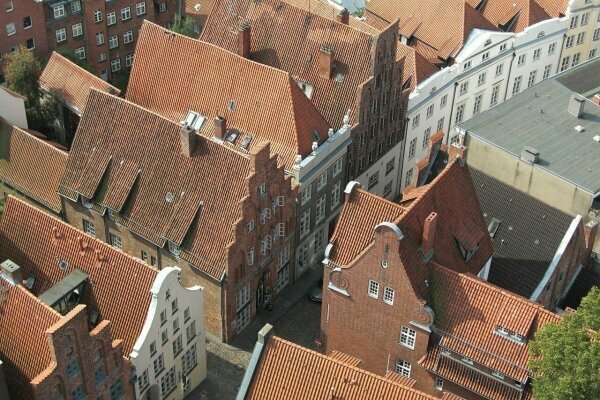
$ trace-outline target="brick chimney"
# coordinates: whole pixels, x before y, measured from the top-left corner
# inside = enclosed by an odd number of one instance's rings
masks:
[[[191,157],[193,153],[195,145],[196,137],[195,131],[189,126],[184,122],[180,127],[180,131],[181,153],[187,157]]]
[[[425,219],[424,223],[421,248],[424,256],[427,258],[432,252],[435,239],[436,228],[437,220],[437,212],[433,212]]]
[[[349,23],[349,12],[347,8],[342,8],[336,16],[336,21],[343,24],[348,25]]]
[[[220,116],[216,116],[214,120],[215,128],[215,137],[221,140],[224,140],[225,136],[226,128],[226,120],[225,118]]]
[[[333,70],[334,62],[334,54],[331,48],[326,45],[322,45],[319,50],[318,59],[318,73],[319,77],[326,79],[331,79],[331,75]]]
[[[0,264],[0,273],[6,280],[14,285],[21,285],[23,281],[22,277],[22,273],[19,265],[8,259]]]
[[[251,29],[250,25],[245,21],[239,28],[238,37],[238,54],[245,58],[250,58],[251,40]]]
[[[599,221],[594,219],[588,222],[584,227],[584,234],[586,245],[584,262],[588,262],[591,256],[592,250],[594,246],[598,229]]]

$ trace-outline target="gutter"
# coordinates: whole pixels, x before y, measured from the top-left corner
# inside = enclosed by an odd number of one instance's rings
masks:
[[[247,395],[255,374],[264,350],[267,340],[271,333],[273,326],[267,323],[258,333],[258,337],[248,366],[245,373],[239,390],[236,397],[236,400],[245,400]]]

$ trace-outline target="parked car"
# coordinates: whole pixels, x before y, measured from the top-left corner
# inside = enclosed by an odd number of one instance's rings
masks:
[[[315,285],[310,288],[307,294],[309,299],[312,301],[320,303],[322,302],[322,292],[323,280],[321,277],[315,284]]]

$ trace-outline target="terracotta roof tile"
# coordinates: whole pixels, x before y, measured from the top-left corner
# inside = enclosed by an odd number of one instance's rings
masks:
[[[127,99],[157,113],[174,122],[179,122],[185,118],[190,109],[208,117],[203,126],[212,127],[214,118],[218,115],[227,119],[227,128],[240,131],[234,147],[238,148],[245,134],[250,134],[252,139],[247,150],[251,151],[263,141],[270,141],[272,154],[278,154],[287,169],[291,169],[297,154],[305,156],[311,152],[314,139],[313,132],[318,132],[320,143],[327,139],[329,125],[305,95],[289,74],[249,60],[210,44],[179,35],[145,20],[142,26],[136,49],[136,57],[127,91]],[[214,136],[211,128],[204,128],[201,133],[206,136]],[[170,60],[167,64],[162,60]]]
[[[150,289],[159,272],[100,241],[86,235],[74,228],[51,216],[44,213],[13,197],[8,198],[0,225],[0,260],[10,259],[21,267],[24,279],[34,274],[36,278],[33,294],[39,295],[77,268],[88,274],[92,283],[88,286],[84,301],[89,310],[94,309],[99,311],[101,319],[110,321],[113,338],[123,340],[124,355],[128,356],[143,327],[152,295]],[[65,271],[58,267],[60,260],[69,262]]]
[[[80,67],[64,57],[57,53],[53,52],[39,79],[40,86],[45,90],[56,95],[81,114],[84,110],[88,95],[92,88],[117,95],[120,94],[120,90],[91,73]]]
[[[58,213],[61,209],[60,197],[57,192],[59,181],[66,167],[68,154],[35,137],[21,129],[8,124],[5,120],[0,118],[0,179],[37,202]]]
[[[400,43],[397,48],[396,60],[404,60],[403,67],[403,84],[407,86],[407,80],[412,93],[417,85],[438,71],[438,69],[423,56],[413,48]]]
[[[520,32],[529,26],[541,21],[555,17],[558,17],[566,12],[566,0],[489,0],[484,3],[481,13],[488,20],[498,27],[505,26],[510,22],[514,21],[509,30],[513,32]]]
[[[96,204],[116,205],[127,199],[121,207],[113,209],[118,213],[119,223],[160,246],[164,245],[166,239],[180,244],[189,231],[190,242],[185,244],[182,257],[216,278],[221,278],[225,267],[226,248],[234,239],[234,225],[241,215],[239,201],[248,195],[246,178],[250,172],[249,157],[233,151],[228,147],[196,134],[196,150],[191,158],[180,152],[180,125],[125,100],[96,91],[92,91],[71,150],[65,174],[61,182],[60,192],[68,196],[75,191],[93,199]],[[212,127],[206,130],[208,135],[212,135]]]
[[[272,335],[268,340],[263,352],[246,398],[254,400],[319,400],[331,398],[332,394],[339,398],[347,400],[377,400],[382,399],[417,400],[434,399],[434,397],[402,385],[390,379],[382,377],[318,353]]]
[[[331,358],[340,362],[341,363],[357,367],[361,362],[361,360],[353,356],[338,351],[334,351],[328,356]]]
[[[52,362],[50,349],[45,331],[61,320],[61,315],[40,301],[22,286],[16,286],[9,283],[0,278],[0,285],[8,290],[1,294],[4,300],[0,305],[0,359],[3,364],[7,384],[12,395],[22,399],[33,399],[33,394],[28,383],[50,366]]]
[[[334,129],[341,126],[343,118],[349,108],[356,114],[356,103],[360,85],[372,76],[372,54],[377,43],[377,35],[359,30],[294,6],[279,0],[240,0],[232,3],[227,0],[217,0],[201,39],[219,46],[233,52],[237,52],[238,41],[236,33],[241,22],[247,22],[251,27],[251,59],[256,61],[290,73],[297,80],[313,86],[311,101]],[[329,46],[333,52],[335,63],[330,79],[321,78],[318,73],[318,60],[320,48],[324,45]],[[353,120],[356,116],[351,114]]]

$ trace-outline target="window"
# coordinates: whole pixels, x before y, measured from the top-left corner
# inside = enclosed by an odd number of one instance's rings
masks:
[[[332,169],[332,176],[334,177],[338,175],[341,172],[342,168],[342,158],[338,158],[334,163]]]
[[[94,23],[98,23],[102,22],[102,11],[100,10],[95,10],[94,13]]]
[[[14,9],[13,2],[11,1],[7,1],[5,4],[5,11],[8,13],[13,11]]]
[[[513,96],[519,93],[521,89],[522,76],[519,76],[514,79],[512,94]]]
[[[154,256],[152,256],[150,257],[151,261],[151,266],[156,267],[158,265],[157,260],[158,259]]]
[[[503,71],[503,68],[504,64],[500,64],[496,66],[495,75],[495,76],[499,76],[502,75]]]
[[[417,138],[413,138],[410,142],[409,147],[409,159],[411,159],[415,156],[416,148],[416,144]]]
[[[400,340],[400,344],[411,349],[414,349],[415,344],[416,340],[416,331],[404,326],[402,326],[401,329]]]
[[[67,374],[69,377],[73,377],[79,375],[80,371],[79,363],[78,363],[77,359],[72,359],[67,365]]]
[[[411,184],[412,180],[413,172],[413,167],[406,172],[405,179],[405,186],[409,186]]]
[[[556,47],[556,43],[551,43],[550,45],[549,43],[548,50],[548,55],[554,54]]]
[[[111,384],[109,389],[110,393],[110,400],[120,400],[122,399],[124,394],[123,389],[123,383],[122,378],[120,378],[112,384]]]
[[[504,43],[500,45],[499,49],[499,53],[500,53],[506,50],[507,46],[507,45],[508,44]]]
[[[81,10],[81,5],[80,0],[74,0],[76,1],[72,1],[70,4],[71,13],[74,14],[79,13]]]
[[[151,356],[153,356],[156,352],[156,344],[154,340],[153,342],[151,342],[149,347],[150,349]]]
[[[252,232],[255,228],[255,220],[253,219],[247,223],[247,231],[248,233]]]
[[[542,79],[544,80],[548,78],[549,78],[551,71],[552,65],[547,65],[544,67],[544,71]]]
[[[465,62],[464,66],[464,70],[467,70],[471,68],[472,64],[472,62],[470,61],[466,61],[468,62]]]
[[[247,263],[248,266],[253,265],[254,261],[254,252],[255,254],[254,246],[247,251],[246,259]]]
[[[434,104],[432,104],[428,106],[426,113],[427,118],[431,117],[433,114],[434,108]]]
[[[118,58],[111,61],[111,71],[114,72],[121,70],[121,62],[119,58]]]
[[[528,88],[534,85],[535,83],[536,76],[537,74],[537,70],[533,70],[535,71],[531,71],[529,75],[528,82],[527,86]]]
[[[562,59],[561,66],[560,70],[561,72],[566,70],[567,69],[568,69],[570,62],[570,56],[567,56]]]
[[[589,12],[584,14],[581,17],[581,25],[587,25],[589,20]]]
[[[331,208],[332,210],[336,208],[340,203],[341,183],[341,181],[338,181],[334,186],[331,193]]]
[[[300,223],[300,237],[302,238],[306,236],[309,233],[310,229],[310,209],[305,211],[302,215]]]
[[[437,131],[443,131],[444,119],[444,117],[443,117],[439,119],[437,125]]]
[[[596,57],[597,49],[591,49],[589,52],[588,59],[592,59],[592,58]]]
[[[578,24],[579,16],[577,15],[575,16],[573,16],[570,21],[570,29],[572,29],[578,26]]]
[[[183,349],[182,335],[180,335],[173,341],[172,345],[173,353],[173,357],[175,357],[180,354]]]
[[[316,208],[316,222],[317,224],[322,221],[325,217],[326,205],[326,195],[324,195],[317,201]]]
[[[410,378],[411,364],[408,362],[399,359],[396,360],[395,372],[407,378]]]
[[[23,27],[25,30],[31,28],[32,24],[32,21],[30,16],[25,16],[23,20]]]
[[[67,40],[66,28],[61,28],[63,29],[56,30],[55,35],[56,33],[56,39],[57,43],[63,42]],[[8,25],[7,28],[8,30]]]
[[[444,381],[440,378],[436,378],[435,383],[435,389],[441,391],[443,390],[443,385]]]
[[[85,400],[86,395],[82,385],[79,385],[78,387],[71,392],[73,400]]]
[[[186,307],[184,310],[184,322],[187,322],[190,318],[190,312],[189,307]]]
[[[195,321],[192,320],[188,326],[186,328],[186,340],[188,344],[192,339],[194,339],[196,336]],[[251,307],[246,307],[243,309],[249,310],[250,308]]]
[[[467,81],[460,84],[459,93],[460,95],[464,95],[468,90],[468,81]]]
[[[412,122],[412,126],[413,128],[419,125],[420,118],[420,114],[417,114],[414,118],[413,116]]]
[[[270,235],[266,235],[262,240],[261,238],[260,247],[260,251],[262,255],[265,255],[267,252],[268,249],[269,251],[272,247],[272,238]]]
[[[95,237],[95,228],[94,224],[89,221],[85,219],[83,219],[83,228],[84,232],[90,235]]]
[[[75,49],[75,55],[80,59],[85,59],[86,57],[85,51],[85,47],[80,47]]]
[[[134,58],[134,54],[130,54],[132,53],[128,54],[127,54],[125,58],[125,63],[126,67],[131,67],[133,63]]]
[[[161,2],[160,4],[159,2],[159,12],[166,12],[167,10],[167,4],[165,2]]]
[[[593,37],[593,41],[597,41],[600,40],[600,28],[598,28],[594,30]],[[599,19],[600,17],[600,12],[599,14]]]
[[[83,32],[82,23],[79,23],[72,25],[72,33],[73,37],[77,37],[83,35]]]
[[[464,363],[469,365],[473,365],[473,360],[468,357],[463,357],[462,356],[461,361]]]
[[[122,8],[121,11],[121,17],[122,21],[125,21],[131,19],[131,7],[127,6],[129,7]]]
[[[97,45],[101,45],[104,44],[104,34],[103,32],[100,32],[96,33],[96,43]]]
[[[423,136],[422,147],[424,149],[428,147],[431,130],[431,128],[430,127],[426,129]]]
[[[385,287],[384,292],[383,300],[386,304],[393,305],[394,299],[394,289],[387,287]]]
[[[146,14],[146,3],[144,2],[140,2],[136,4],[136,15],[138,16]]]
[[[577,36],[576,44],[578,45],[583,44],[585,37],[585,32],[580,32]]]
[[[180,256],[181,252],[181,251],[180,247],[176,244],[170,241],[168,241],[168,250],[169,252],[177,257]]]
[[[318,191],[325,187],[327,183],[327,172],[326,172],[322,174],[317,178],[317,189]]]
[[[126,44],[133,42],[133,32],[131,29],[123,34],[123,42]]]
[[[118,236],[114,234],[110,233],[110,245],[118,250],[122,250],[122,245],[121,238]]]
[[[447,103],[447,94],[443,96],[440,101],[440,108],[443,108]]]
[[[569,36],[568,36],[565,43],[565,47],[568,48],[572,47],[574,43],[574,40],[575,36],[573,35]]]
[[[488,59],[489,59],[490,52],[489,51],[482,54],[482,62],[487,60]]]
[[[526,61],[526,54],[521,54],[520,56],[519,54],[517,65],[520,66],[524,65]]]
[[[385,185],[383,193],[383,197],[387,197],[392,191],[392,182],[390,181],[389,183]]]
[[[182,358],[182,372],[184,376],[188,374],[197,364],[197,359],[196,344],[193,344],[186,352]]]
[[[310,185],[301,191],[300,196],[300,201],[301,205],[305,204],[307,201],[311,199],[311,187]]]
[[[374,298],[378,298],[378,294],[379,286],[378,282],[371,280],[369,280],[368,290],[368,294],[369,296]]]
[[[166,398],[176,387],[175,366],[174,366],[168,370],[168,371],[165,375],[161,377],[160,383],[162,398]]]
[[[113,49],[118,47],[119,43],[118,40],[118,36],[116,35],[114,35],[109,38],[109,49]]]
[[[106,15],[106,19],[108,27],[109,26],[116,24],[117,22],[116,12],[112,11],[114,12],[108,12]]]
[[[577,53],[573,55],[572,63],[572,67],[574,67],[578,65],[580,60],[580,53]]]
[[[458,104],[455,119],[455,123],[457,124],[462,123],[464,116],[465,105],[464,103],[459,105]]]
[[[539,59],[541,55],[541,48],[534,50],[533,57],[533,59],[534,61]]]
[[[160,314],[160,318],[161,326],[162,326],[166,323],[167,319],[167,314],[166,310],[162,310]]]
[[[481,110],[481,109],[483,94],[479,94],[475,97],[474,102],[473,115],[474,115],[478,114]]]
[[[55,19],[57,19],[65,16],[66,14],[64,5],[58,5],[54,7],[53,8],[53,14]]]
[[[141,394],[149,385],[149,380],[148,371],[146,368],[139,377],[138,380],[138,389],[140,393]]]
[[[162,344],[164,345],[168,340],[168,331],[166,328],[165,330],[161,332],[161,336]]]
[[[161,354],[153,361],[154,373],[155,377],[159,377],[158,376],[164,369],[164,358],[163,354]]]
[[[368,187],[369,191],[371,189],[378,184],[379,175],[379,171],[377,171],[370,176],[369,175],[368,183]]]
[[[395,157],[394,157],[386,163],[385,174],[386,176],[395,169]]]
[[[492,90],[490,102],[490,106],[493,106],[497,104],[499,95],[500,85],[498,84],[492,88]]]
[[[479,74],[478,79],[478,86],[485,84],[486,76],[486,72],[482,72],[484,73]]]

